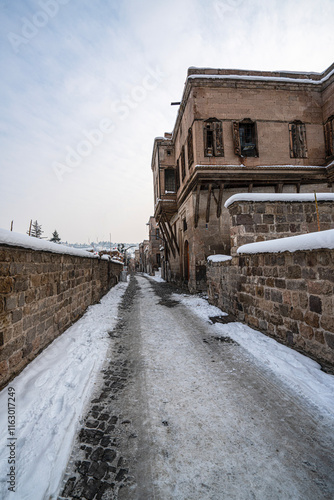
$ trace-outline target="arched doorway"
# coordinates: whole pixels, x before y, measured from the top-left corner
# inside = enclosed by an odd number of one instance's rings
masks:
[[[184,278],[187,282],[189,279],[189,244],[187,240],[186,240],[184,244]]]

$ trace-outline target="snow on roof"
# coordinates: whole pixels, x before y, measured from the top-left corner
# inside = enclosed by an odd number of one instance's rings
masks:
[[[254,168],[279,169],[289,168],[290,169],[325,169],[329,167],[334,164],[334,162],[326,166],[316,165],[294,165],[290,164],[278,165],[258,165],[255,167],[250,167],[243,164],[242,163],[237,165],[235,164],[231,164],[209,165],[211,164],[205,165],[199,164],[194,167],[196,168],[209,168],[213,169],[217,168],[221,169],[222,168],[239,168],[241,167],[245,169],[248,168],[254,170]]]
[[[219,254],[214,254],[216,255],[212,255],[208,256],[207,261],[210,262],[223,262],[227,261],[232,260],[232,257],[227,255]]]
[[[230,74],[226,75],[216,74],[193,74],[188,76],[188,79],[202,78],[209,79],[233,79],[257,81],[267,81],[287,83],[307,84],[311,84],[318,85],[323,83],[329,79],[334,73],[334,69],[330,73],[321,79],[300,78],[286,77],[272,76],[250,75]]]
[[[247,244],[240,246],[237,251],[238,254],[271,253],[291,252],[300,251],[322,249],[334,249],[334,229],[329,230],[282,238]]]
[[[99,258],[99,255],[94,254],[88,251],[66,246],[67,245],[58,244],[41,239],[3,229],[0,228],[0,244],[12,246],[16,246],[30,249],[40,251],[46,251],[54,253],[66,254],[76,256],[90,258]]]
[[[224,205],[226,208],[236,201],[265,202],[280,202],[278,201],[287,202],[314,202],[315,198],[314,193],[241,193],[233,195],[227,199]],[[317,201],[334,201],[334,193],[316,193]]]

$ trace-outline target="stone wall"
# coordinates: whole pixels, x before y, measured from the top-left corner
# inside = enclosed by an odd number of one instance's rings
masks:
[[[264,201],[266,195],[261,195],[263,201],[253,201],[250,194],[248,199],[231,199],[226,205],[230,213],[231,233],[231,250],[232,260],[223,262],[207,262],[207,280],[209,301],[240,320],[290,345],[298,348],[322,362],[334,364],[334,250],[323,249],[276,253],[237,254],[237,250],[241,245],[318,231],[315,203],[307,201],[296,201]],[[322,230],[334,229],[334,201],[318,201],[320,225]]]
[[[0,388],[17,374],[49,344],[83,314],[88,306],[97,302],[113,286],[118,282],[123,265],[105,260],[68,255],[8,246],[0,246]]]
[[[238,320],[243,321],[269,335],[290,346],[298,348],[322,363],[334,365],[334,250],[309,250],[293,252],[254,254],[235,256],[231,261],[216,263],[209,262],[207,268],[209,302],[236,316]]]
[[[271,239],[285,237],[318,231],[316,209],[315,202],[286,201],[268,202],[257,202],[245,200],[232,203],[228,208],[230,214],[231,228],[231,255],[235,255],[236,251],[241,245]],[[318,201],[320,228],[322,230],[334,229],[334,210],[333,201]]]

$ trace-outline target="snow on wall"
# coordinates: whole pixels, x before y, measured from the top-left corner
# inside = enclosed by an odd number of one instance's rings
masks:
[[[246,244],[239,247],[237,251],[238,254],[271,253],[290,252],[323,249],[334,249],[334,229],[329,230],[306,234],[289,237]]]
[[[241,194],[236,194],[227,199],[224,205],[227,208],[233,203],[237,201],[264,202],[315,202],[315,197],[313,193],[239,193]],[[334,201],[334,193],[317,193],[316,196],[318,201]]]
[[[301,84],[309,84],[320,85],[327,81],[334,73],[334,69],[330,73],[321,79],[317,80],[308,78],[299,78],[287,77],[271,76],[251,75],[229,74],[231,75],[207,74],[193,74],[188,76],[188,79],[194,79],[199,78],[203,79],[238,80],[259,81],[268,82],[292,83]]]
[[[91,258],[99,258],[99,255],[94,254],[85,250],[78,249],[40,239],[23,234],[14,232],[0,228],[0,244],[19,247],[40,251],[46,251],[54,253],[65,254],[82,257]],[[111,259],[111,261],[115,263],[122,264],[121,262]]]
[[[232,260],[232,257],[227,255],[219,254],[214,254],[216,255],[212,255],[208,256],[207,261],[210,262],[216,263],[219,262],[223,262],[227,261]]]
[[[300,165],[284,164],[280,165],[276,164],[272,165],[257,165],[256,168],[271,169],[322,169],[330,167],[333,163],[326,166],[320,165]],[[213,169],[230,168],[239,168],[241,167],[247,169],[254,169],[254,167],[248,167],[242,163],[237,165],[235,164],[231,164],[209,165],[211,164],[205,165],[201,164],[195,165],[195,169],[198,168],[198,169],[207,168]]]

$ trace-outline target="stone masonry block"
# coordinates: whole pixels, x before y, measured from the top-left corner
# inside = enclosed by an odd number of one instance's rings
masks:
[[[322,302],[320,297],[319,296],[311,295],[309,298],[309,305],[310,311],[320,314],[322,313]]]

